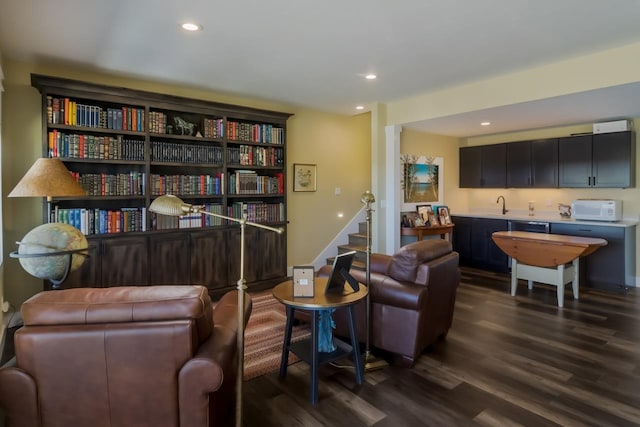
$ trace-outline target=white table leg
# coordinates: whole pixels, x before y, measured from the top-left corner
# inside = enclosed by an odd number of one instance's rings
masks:
[[[574,298],[575,300],[579,299],[579,257],[575,259],[572,262],[574,270],[573,275],[572,287]]]
[[[518,282],[517,272],[518,264],[517,260],[514,258],[512,258],[512,265],[511,286],[511,296],[515,296]]]
[[[557,293],[558,307],[562,308],[563,306],[564,294],[564,265],[559,265],[557,268]]]

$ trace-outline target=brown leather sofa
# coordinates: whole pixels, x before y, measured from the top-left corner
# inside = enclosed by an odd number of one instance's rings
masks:
[[[235,290],[224,295],[214,308],[206,288],[201,286],[155,286],[145,287],[83,288],[42,292],[27,300],[21,308],[24,324],[15,334],[15,355],[14,366],[0,368],[0,404],[5,411],[8,427],[36,427],[196,427],[227,425],[233,420],[237,366],[237,294]],[[245,302],[245,325],[251,312],[251,298],[247,295]]]
[[[402,247],[392,256],[375,253],[371,254],[370,292],[371,308],[371,346],[398,355],[402,364],[411,368],[417,358],[427,347],[446,335],[452,323],[457,288],[460,280],[459,261],[458,253],[453,251],[449,241],[438,239],[431,239],[412,243]],[[360,342],[366,342],[366,306],[364,302],[356,305],[357,330]],[[336,325],[336,335],[348,337],[348,321],[341,309],[333,314]],[[351,269],[352,276],[362,283],[366,283],[366,271]],[[331,270],[331,265],[320,268],[319,275],[327,275]]]

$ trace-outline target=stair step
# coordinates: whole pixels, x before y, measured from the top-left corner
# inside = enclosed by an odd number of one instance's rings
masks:
[[[366,262],[364,261],[355,260],[352,264],[352,269],[360,270],[364,271],[366,268]],[[327,265],[333,265],[333,264],[335,257],[329,257],[331,258],[327,258]]]
[[[348,235],[349,241],[349,245],[360,246],[366,246],[366,234],[357,233],[353,233]]]

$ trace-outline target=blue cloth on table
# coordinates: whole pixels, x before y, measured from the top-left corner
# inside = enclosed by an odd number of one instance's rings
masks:
[[[333,334],[332,329],[335,329],[335,323],[332,318],[332,315],[335,309],[329,309],[319,310],[318,339],[318,352],[332,352],[336,350],[336,347],[333,341]]]

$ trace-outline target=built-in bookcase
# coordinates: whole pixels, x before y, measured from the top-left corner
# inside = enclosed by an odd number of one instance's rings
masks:
[[[65,283],[66,287],[167,284],[172,283],[194,283],[206,285],[212,292],[224,291],[234,286],[239,275],[237,259],[239,255],[238,226],[208,215],[199,214],[177,218],[161,216],[148,211],[149,204],[160,195],[173,194],[192,204],[203,205],[208,211],[238,218],[245,212],[250,221],[279,226],[286,226],[286,122],[290,114],[95,84],[34,74],[31,82],[42,94],[43,124],[43,156],[60,158],[87,192],[85,197],[55,199],[49,221],[70,223],[80,229],[88,238],[92,255],[79,271],[73,273]],[[251,240],[246,275],[249,286],[274,283],[286,277],[286,237],[256,229],[249,232]]]

